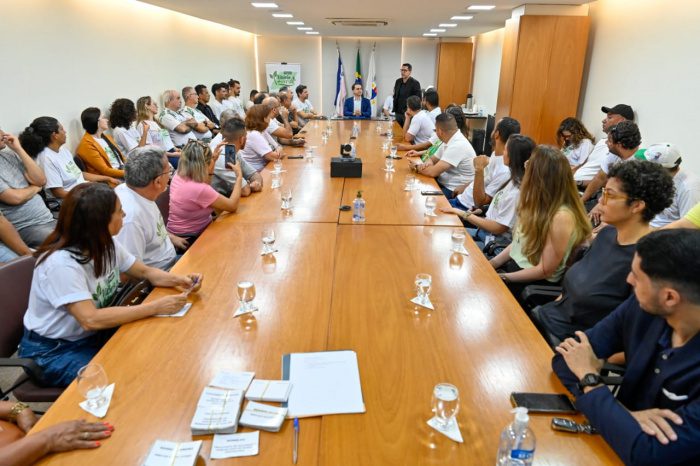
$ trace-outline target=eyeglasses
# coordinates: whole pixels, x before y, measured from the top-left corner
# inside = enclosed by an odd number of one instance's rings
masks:
[[[174,173],[174,169],[171,167],[169,167],[168,171],[163,172],[156,176],[151,179],[154,180],[155,180],[162,176],[167,174],[169,177]]]
[[[411,70],[405,68],[401,68],[400,71],[403,72],[407,72]]]
[[[624,200],[630,200],[630,198],[629,197],[612,192],[607,188],[603,187],[605,188],[602,188],[602,195],[601,200],[603,204],[607,204],[608,201],[611,200],[619,199]]]

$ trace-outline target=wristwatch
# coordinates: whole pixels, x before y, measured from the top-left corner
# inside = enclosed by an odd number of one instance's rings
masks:
[[[593,373],[589,373],[579,380],[579,388],[582,389],[585,387],[590,387],[602,384],[602,378],[599,374]]]

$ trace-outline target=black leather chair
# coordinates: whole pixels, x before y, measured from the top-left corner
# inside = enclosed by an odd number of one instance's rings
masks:
[[[167,225],[169,214],[169,187],[162,193],[161,193],[155,201],[160,211],[163,218],[164,223]]]
[[[3,298],[0,304],[0,318],[2,322],[0,326],[0,367],[20,367],[25,371],[8,389],[0,390],[0,398],[4,398],[11,392],[19,401],[30,402],[52,402],[62,393],[63,388],[49,387],[43,387],[37,381],[41,378],[42,370],[32,359],[12,357],[19,345],[23,332],[23,319],[27,308],[35,262],[35,258],[31,256],[24,256],[7,263],[0,265],[0,294]]]

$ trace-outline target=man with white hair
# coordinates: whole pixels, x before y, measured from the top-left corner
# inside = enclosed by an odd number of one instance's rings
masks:
[[[175,146],[180,148],[186,144],[188,140],[197,138],[193,131],[199,125],[195,118],[183,116],[179,111],[182,103],[179,93],[175,90],[166,90],[163,94],[162,98],[163,108],[160,113],[158,119],[160,124],[169,131],[170,136]]]

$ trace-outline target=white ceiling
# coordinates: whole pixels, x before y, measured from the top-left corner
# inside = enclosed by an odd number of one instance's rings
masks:
[[[458,23],[457,27],[447,29],[445,33],[439,33],[437,37],[468,37],[502,27],[514,8],[526,4],[553,5],[582,5],[593,0],[434,0],[430,2],[418,2],[414,0],[353,0],[343,1],[321,0],[254,0],[259,1],[272,1],[280,7],[276,10],[253,8],[249,1],[239,0],[140,0],[148,3],[257,34],[283,36],[296,35],[303,36],[304,32],[286,24],[290,19],[272,18],[272,12],[293,13],[294,19],[303,22],[324,36],[353,36],[420,37],[431,28],[437,28],[439,23]],[[328,18],[379,19],[388,21],[388,25],[381,27],[344,27],[332,25]],[[467,7],[474,4],[489,4],[497,6],[492,11],[468,11]],[[450,21],[453,15],[473,15],[474,19],[467,21]]]

